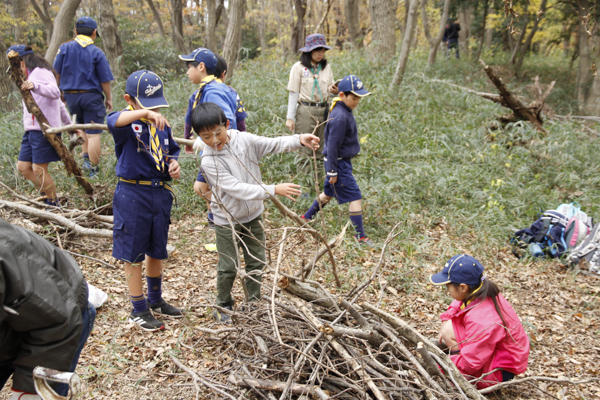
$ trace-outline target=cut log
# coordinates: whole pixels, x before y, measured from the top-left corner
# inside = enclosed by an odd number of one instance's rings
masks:
[[[94,190],[91,184],[82,176],[82,172],[70,153],[61,140],[55,134],[47,133],[44,125],[48,125],[48,121],[34,99],[30,91],[21,89],[24,81],[21,66],[21,58],[17,52],[11,50],[8,54],[8,58],[11,66],[11,77],[19,89],[23,98],[24,103],[27,109],[38,121],[46,139],[57,152],[64,164],[68,174],[73,175],[81,187],[83,188],[87,195],[93,195]]]

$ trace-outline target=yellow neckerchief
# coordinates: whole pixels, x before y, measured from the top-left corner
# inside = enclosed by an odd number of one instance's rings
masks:
[[[479,291],[482,287],[482,283],[480,283],[480,286],[474,291],[473,291],[469,297],[472,300],[468,300],[465,304],[465,302],[462,303],[460,309],[462,310],[466,308],[471,302],[475,300],[473,297],[473,295]]]
[[[199,88],[196,94],[192,109],[195,109],[202,94],[204,86],[205,86],[209,83],[216,80],[216,81],[221,82],[219,78],[218,80],[214,75],[212,75],[203,79],[200,83]]]
[[[77,35],[74,39],[76,42],[84,48],[91,44],[95,43],[94,42],[89,36],[83,35],[79,34],[81,35]]]
[[[150,120],[145,118],[140,118],[140,120],[148,125],[150,134],[150,151],[156,165],[156,167],[160,172],[164,172],[164,161],[163,156],[162,149],[159,138],[156,132],[156,127],[154,123]],[[134,108],[130,105],[125,109],[129,111],[134,111]]]
[[[330,108],[330,113],[336,105],[337,103],[341,101],[341,99],[338,95],[338,97],[336,97],[332,100],[332,104]]]

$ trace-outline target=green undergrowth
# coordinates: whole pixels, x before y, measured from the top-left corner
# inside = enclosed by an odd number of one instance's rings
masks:
[[[516,123],[494,130],[489,127],[495,117],[507,113],[501,106],[438,81],[443,80],[475,89],[493,92],[493,88],[479,65],[470,60],[445,59],[442,55],[432,71],[426,70],[426,53],[413,54],[402,85],[389,92],[388,86],[395,70],[396,58],[386,65],[378,65],[364,52],[333,52],[329,58],[337,79],[351,73],[361,78],[372,95],[363,99],[355,112],[362,145],[361,155],[353,161],[355,175],[363,193],[365,228],[370,237],[381,245],[395,223],[403,231],[393,246],[407,258],[440,261],[460,251],[468,251],[475,255],[505,245],[511,227],[519,228],[529,225],[541,210],[557,207],[560,203],[578,201],[584,211],[593,216],[598,215],[600,199],[597,156],[600,146],[598,136],[580,123],[556,120],[546,124],[548,135],[540,135],[527,123]],[[274,56],[262,56],[238,66],[231,84],[239,91],[248,111],[247,127],[250,132],[272,137],[286,133],[285,122],[288,72],[294,60],[283,60]],[[526,96],[531,76],[540,75],[542,83],[564,76],[548,102],[558,113],[569,113],[574,106],[568,100],[570,78],[567,59],[530,59],[525,62],[521,78],[511,77],[507,81],[511,89]],[[32,186],[17,175],[15,166],[22,130],[21,113],[7,113],[0,117],[0,137],[5,145],[1,149],[0,179],[22,193],[33,195]],[[206,205],[191,191],[199,160],[196,156],[186,155],[181,158],[182,178],[175,184],[178,206],[173,212],[174,221],[192,213],[203,221]],[[177,136],[183,136],[183,120],[189,95],[195,89],[185,76],[168,73],[165,78],[166,94],[171,107],[163,111]],[[293,153],[265,157],[262,164],[263,180],[268,183],[307,182],[303,177],[298,177]],[[96,206],[110,201],[115,184],[114,171],[115,160],[110,134],[103,136],[104,154]],[[50,168],[58,183],[59,192],[68,196],[71,204],[80,207],[92,206],[71,178],[66,177],[61,164],[56,163]],[[338,206],[332,202],[322,214],[329,237],[339,232],[347,220],[347,205]],[[435,245],[427,231],[441,226],[450,234],[449,244],[441,248]],[[267,219],[278,227],[287,224],[272,205],[267,204]],[[116,110],[124,107],[123,95],[124,81],[119,81],[113,89]],[[300,214],[309,207],[312,200],[304,199],[294,202],[284,199],[285,204]],[[487,64],[505,63],[504,57],[484,54]],[[358,255],[361,250],[350,250],[349,256]],[[305,184],[302,190],[315,192]]]

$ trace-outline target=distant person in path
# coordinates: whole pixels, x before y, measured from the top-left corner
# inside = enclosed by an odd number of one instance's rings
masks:
[[[458,23],[458,19],[450,19],[448,24],[445,30],[443,39],[446,44],[447,42],[447,47],[448,51],[447,55],[449,56],[452,50],[455,49],[455,55],[458,60],[460,58],[459,53],[459,38],[460,24]]]
[[[44,136],[38,120],[28,110],[23,100],[23,120],[24,132],[17,164],[17,169],[24,177],[33,182],[40,192],[46,196],[45,202],[49,205],[60,206],[54,181],[48,170],[49,162],[61,161],[60,156]],[[7,52],[16,51],[21,57],[21,67],[24,79],[21,89],[30,90],[34,100],[52,127],[57,127],[71,123],[69,114],[61,100],[61,95],[53,69],[44,58],[34,53],[30,46],[22,45],[12,45]]]
[[[330,65],[325,58],[325,52],[332,48],[326,44],[325,35],[317,33],[306,36],[305,46],[299,50],[302,54],[300,60],[292,66],[287,89],[289,93],[286,125],[290,132],[297,134],[306,133],[312,133],[318,124],[322,124],[314,134],[321,139],[321,145],[315,154],[318,162],[319,184],[321,180],[323,161],[324,131],[326,126],[322,123],[326,121],[328,116],[330,93],[337,94],[338,90],[334,82],[333,73]],[[299,175],[305,176],[305,183],[309,185],[310,190],[314,189],[314,176],[312,159],[313,151],[308,148],[302,148],[299,153],[304,157],[298,157],[297,163]]]
[[[480,262],[474,258],[465,254],[461,254],[453,257],[448,261],[441,272],[430,276],[430,284],[447,286],[448,293],[454,300],[441,316],[442,324],[439,335],[440,344],[450,351],[450,357],[462,374],[477,378],[496,370],[478,382],[476,386],[480,389],[513,379],[515,375],[524,373],[527,369],[530,345],[528,337],[515,311],[499,291],[498,287],[483,275],[484,269]]]
[[[360,153],[360,147],[357,126],[353,113],[362,98],[371,94],[366,89],[360,79],[354,75],[348,75],[339,82],[339,97],[335,98],[331,107],[331,112],[324,132],[325,144],[323,153],[324,157],[326,177],[324,185],[324,190],[301,218],[311,220],[334,196],[340,204],[349,203],[349,216],[356,230],[356,238],[359,243],[373,247],[373,242],[366,236],[363,225],[362,204],[362,194],[353,175],[352,159]]]
[[[60,46],[54,61],[54,68],[58,75],[59,87],[64,93],[64,97],[71,114],[76,114],[76,123],[104,123],[106,113],[113,110],[112,97],[110,83],[114,78],[105,55],[101,49],[94,45],[94,41],[98,37],[96,21],[90,17],[85,16],[78,19],[75,27],[77,35],[74,40],[64,43]],[[84,162],[83,167],[93,179],[99,172],[99,164],[101,153],[101,136],[102,130],[89,128],[83,136],[85,140],[82,146]]]

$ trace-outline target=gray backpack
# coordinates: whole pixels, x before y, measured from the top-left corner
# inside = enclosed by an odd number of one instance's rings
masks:
[[[582,260],[586,260],[589,265],[589,271],[600,275],[600,224],[597,224],[591,231],[585,240],[568,254],[567,261],[572,264],[577,264]]]

